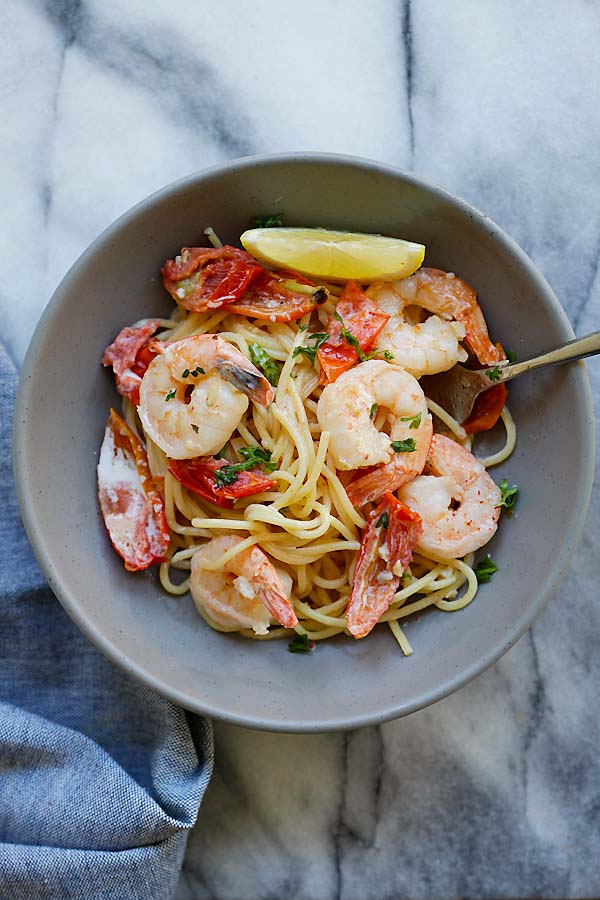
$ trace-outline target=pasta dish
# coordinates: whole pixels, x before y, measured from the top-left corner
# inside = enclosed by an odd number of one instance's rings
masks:
[[[246,250],[222,244],[211,228],[205,230],[212,246],[185,248],[162,268],[163,285],[176,303],[171,318],[148,318],[124,327],[105,351],[102,364],[112,367],[123,409],[111,410],[98,463],[99,502],[110,540],[130,572],[158,564],[161,585],[171,595],[191,594],[199,612],[212,628],[264,640],[287,637],[291,651],[311,650],[316,642],[343,633],[362,639],[379,623],[390,629],[405,655],[413,652],[401,622],[430,606],[448,612],[464,608],[497,568],[488,556],[475,565],[475,554],[494,536],[502,508],[512,511],[518,488],[493,481],[486,469],[508,458],[515,445],[515,425],[505,404],[507,389],[499,383],[480,396],[467,422],[459,422],[426,396],[418,380],[462,363],[496,372],[511,353],[491,341],[475,291],[456,274],[421,266],[417,257],[406,270],[374,278],[330,232],[324,235],[334,245],[325,278],[310,261],[312,249],[322,247],[322,229],[285,229],[267,220],[241,237]],[[377,270],[378,251],[403,254],[402,242],[378,236],[356,235],[366,260]],[[482,460],[472,453],[474,436],[502,422],[505,431],[502,448]],[[338,259],[357,268],[358,276],[343,278],[330,271]],[[294,252],[295,266],[269,249],[286,240]]]

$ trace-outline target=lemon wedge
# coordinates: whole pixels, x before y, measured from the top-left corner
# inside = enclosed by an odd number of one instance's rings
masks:
[[[273,227],[249,229],[241,235],[241,243],[252,256],[275,267],[288,268],[318,279],[334,282],[344,282],[351,279],[363,283],[407,277],[418,269],[424,259],[425,245],[375,234],[345,232],[316,228]]]

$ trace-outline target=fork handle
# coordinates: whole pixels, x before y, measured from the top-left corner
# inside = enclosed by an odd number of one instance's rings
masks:
[[[574,339],[531,359],[501,367],[501,374],[500,381],[507,381],[521,374],[543,367],[577,360],[600,353],[600,330],[581,338]]]

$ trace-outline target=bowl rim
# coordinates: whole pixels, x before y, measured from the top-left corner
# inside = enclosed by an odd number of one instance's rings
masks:
[[[14,411],[13,440],[13,465],[17,496],[25,529],[38,563],[53,592],[71,619],[89,640],[115,664],[149,688],[189,711],[240,726],[261,730],[288,733],[310,733],[345,730],[379,724],[411,713],[437,702],[465,685],[492,665],[518,641],[546,605],[568,567],[583,530],[592,493],[595,461],[595,422],[591,386],[584,362],[578,362],[585,421],[581,424],[586,437],[585,465],[581,467],[576,500],[577,513],[569,535],[545,575],[535,599],[513,623],[509,633],[497,639],[491,649],[439,686],[416,696],[410,703],[395,703],[365,714],[349,717],[343,712],[334,719],[295,722],[227,712],[164,683],[140,665],[135,663],[93,625],[79,607],[77,599],[62,585],[60,575],[45,547],[42,527],[36,513],[34,494],[28,475],[26,437],[26,411],[38,354],[45,337],[47,324],[62,303],[70,282],[111,237],[114,232],[127,225],[140,213],[173,193],[216,175],[276,164],[327,164],[359,169],[399,179],[430,192],[486,226],[492,235],[538,285],[548,305],[564,330],[566,340],[576,336],[565,312],[544,276],[522,248],[492,219],[476,207],[437,185],[412,173],[375,160],[346,154],[301,151],[252,155],[220,163],[184,176],[155,191],[124,212],[98,235],[71,266],[54,291],[35,328],[21,369]]]

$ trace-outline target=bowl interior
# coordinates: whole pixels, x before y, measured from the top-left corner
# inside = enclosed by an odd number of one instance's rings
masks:
[[[400,236],[427,244],[426,264],[456,272],[476,288],[493,337],[522,358],[572,337],[570,327],[552,292],[525,256],[490,220],[441,191],[375,164],[341,158],[299,156],[291,158],[249,159],[188,179],[157,193],[121,218],[94,243],[61,283],[38,328],[24,365],[16,415],[15,466],[25,523],[40,563],[59,599],[87,635],[118,664],[185,707],[244,725],[285,730],[324,730],[366,724],[401,715],[440,698],[481,671],[514,643],[542,606],[566,564],[582,524],[589,497],[593,456],[593,426],[587,378],[580,364],[529,375],[510,387],[510,406],[518,426],[518,445],[512,458],[493,472],[522,486],[518,513],[503,522],[488,550],[500,568],[469,608],[451,615],[433,609],[405,626],[415,654],[404,659],[390,632],[382,627],[362,642],[344,636],[322,644],[310,656],[289,654],[285,642],[254,642],[212,631],[195,612],[191,598],[165,595],[153,574],[127,574],[109,544],[97,505],[95,469],[109,406],[119,404],[111,376],[99,366],[103,349],[123,325],[153,314],[168,314],[173,305],[161,286],[159,267],[182,246],[202,242],[202,228],[210,223],[224,241],[235,243],[253,215],[282,211],[288,225],[319,225]]]

